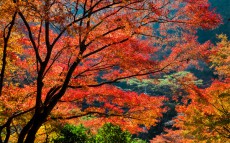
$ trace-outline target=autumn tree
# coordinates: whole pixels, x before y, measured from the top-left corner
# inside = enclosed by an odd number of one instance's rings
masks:
[[[210,54],[209,59],[215,69],[217,74],[223,78],[218,79],[214,80],[212,84],[208,87],[204,89],[201,89],[193,85],[185,85],[185,89],[188,91],[189,95],[182,105],[177,106],[178,115],[174,121],[175,125],[179,130],[176,131],[168,130],[166,134],[158,136],[152,141],[155,142],[202,142],[222,142],[229,141],[230,137],[230,109],[229,111],[230,103],[230,93],[229,70],[229,61],[230,55],[227,49],[229,49],[229,41],[225,35],[221,35],[217,36],[222,40],[216,44],[212,49]]]
[[[186,107],[184,106],[178,107],[178,111],[185,114],[185,116],[181,115],[178,120],[182,119],[181,120],[181,122],[186,122],[182,125],[179,120],[178,122],[178,127],[182,127],[186,130],[184,133],[194,137],[195,137],[195,140],[217,142],[225,141],[229,140],[230,136],[229,127],[230,123],[229,118],[229,81],[228,83],[218,82],[220,81],[215,81],[210,87],[204,90],[199,89],[195,93],[194,91],[190,93],[190,96],[193,101],[190,105]]]
[[[210,56],[210,60],[212,64],[212,67],[216,70],[216,74],[217,74],[224,79],[227,78],[229,78],[230,74],[230,42],[229,43],[228,38],[226,35],[220,34],[222,35],[218,35],[218,37],[221,41],[217,43],[217,45],[213,48],[212,49],[212,53],[214,53]]]
[[[138,95],[137,93],[125,91],[110,84],[133,77],[146,78],[159,73],[182,69],[191,63],[196,64],[196,59],[205,56],[210,43],[198,44],[195,34],[197,28],[212,28],[220,24],[220,16],[211,10],[207,0],[169,0],[163,1],[143,0],[30,0],[8,0],[0,3],[2,13],[7,15],[1,18],[4,23],[1,29],[2,55],[0,88],[1,102],[1,124],[0,129],[1,135],[0,142],[7,142],[15,139],[19,143],[23,142],[30,143],[35,141],[36,133],[40,131],[45,123],[55,120],[62,121],[70,121],[76,124],[82,122],[79,118],[91,114],[94,118],[85,124],[99,126],[106,122],[117,124],[133,132],[141,131],[140,124],[144,125],[148,128],[156,123],[164,110],[161,106],[165,97],[151,97],[145,94]],[[169,55],[157,61],[157,51],[162,48],[171,51]],[[18,48],[22,50],[11,52],[10,42],[16,42],[12,49]],[[84,103],[88,107],[83,107]]]

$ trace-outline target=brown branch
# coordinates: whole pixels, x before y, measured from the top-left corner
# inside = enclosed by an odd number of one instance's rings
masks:
[[[44,72],[43,77],[44,79],[45,76],[51,68],[55,62],[61,55],[64,49],[68,48],[69,47],[64,47],[59,51],[58,51],[56,55],[54,57],[51,63],[48,67]]]
[[[82,57],[85,58],[89,57],[89,56],[99,52],[103,50],[112,45],[119,44],[124,42],[128,40],[130,38],[125,38],[127,39],[124,39],[120,41],[111,43],[100,48],[87,54]]]
[[[122,8],[119,8],[119,9],[112,13],[103,18],[101,21],[96,24],[91,28],[90,27],[90,31],[89,29],[84,38],[84,40],[85,42],[90,32],[94,30],[96,28],[103,23],[103,21],[113,15],[117,14]],[[107,32],[102,35],[98,36],[94,39],[92,40],[87,44],[86,43],[87,47],[89,45],[97,39],[106,35],[117,30],[118,30],[120,29],[116,29],[119,27],[116,28],[111,30]],[[90,12],[90,17],[92,15]],[[122,27],[121,28],[122,30]]]
[[[4,80],[5,70],[7,62],[6,60],[7,56],[7,51],[8,43],[11,33],[12,30],[15,23],[15,19],[16,19],[17,12],[15,12],[10,23],[8,23],[10,24],[6,26],[3,32],[4,43],[3,50],[2,62],[2,66],[0,76],[0,97],[2,94],[3,82]],[[7,35],[5,35],[6,33],[6,31],[5,31],[8,26],[9,26],[7,33]]]
[[[1,126],[0,127],[0,134],[5,127],[7,131],[7,132],[4,142],[5,143],[7,143],[9,139],[10,135],[10,124],[12,123],[13,119],[17,117],[27,113],[35,109],[35,107],[29,109],[28,110],[13,114],[12,116],[7,119],[6,123]]]
[[[72,26],[73,24],[81,21],[89,16],[89,14],[87,14],[88,12],[89,11],[95,8],[101,1],[97,1],[99,2],[97,3],[88,10],[84,12],[87,13],[86,14],[80,18],[79,18],[75,20],[74,20],[70,23],[65,26],[54,40],[52,44],[50,45],[53,47],[65,32],[68,28]],[[111,4],[110,4],[101,8],[97,9],[98,10],[93,11],[90,13],[91,15],[96,13],[102,10],[109,8],[114,5],[116,4],[120,4],[118,3],[113,3]]]
[[[109,66],[95,68],[91,67],[92,69],[89,68],[76,75],[75,75],[74,79],[78,78],[79,77],[87,76],[89,75],[84,75],[84,73],[95,71],[99,71],[108,69],[114,67],[114,65],[107,65]]]
[[[41,62],[42,64],[42,60],[40,56],[35,42],[33,36],[31,29],[29,25],[29,24],[24,16],[20,11],[19,14],[23,21],[28,31],[30,41],[31,41],[33,48],[35,52],[36,58],[40,64]]]
[[[161,72],[169,65],[165,66],[164,68],[158,70],[152,71],[145,73],[141,73],[141,74],[139,73],[127,76],[121,77],[108,81],[102,82],[97,84],[85,85],[88,87],[97,87],[107,84],[111,84],[121,80],[130,78],[135,77],[143,76],[152,74],[160,72]],[[81,88],[83,87],[82,85],[78,86],[74,86],[68,85],[69,88],[73,88],[73,89],[77,88]]]

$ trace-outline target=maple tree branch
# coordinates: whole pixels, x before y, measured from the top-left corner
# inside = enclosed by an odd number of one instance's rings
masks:
[[[105,19],[109,18],[109,17],[114,15],[118,13],[122,8],[119,8],[119,9],[112,13],[108,15],[102,19],[101,20],[101,21],[96,24],[91,28],[90,27],[90,31],[89,29],[84,38],[86,42],[86,39],[91,31],[92,31],[103,23]],[[89,45],[94,41],[99,38],[108,34],[117,30],[118,30],[120,29],[116,29],[119,27],[116,28],[107,32],[100,36],[98,36],[92,40],[87,44],[86,43],[87,47]],[[90,12],[90,17],[92,15]],[[124,29],[124,26],[123,27]],[[122,30],[122,27],[121,28]]]
[[[12,116],[7,119],[6,123],[0,126],[0,133],[2,133],[2,131],[5,127],[7,132],[4,142],[5,143],[7,143],[9,139],[11,131],[10,133],[10,124],[12,123],[13,119],[17,117],[27,113],[35,109],[35,107],[29,109],[28,110],[13,114]],[[2,142],[2,138],[0,136],[1,140],[0,138],[0,142]]]
[[[49,1],[45,1],[45,5],[44,10],[46,11],[45,16],[45,43],[47,52],[46,53],[45,59],[40,64],[40,68],[38,72],[37,81],[37,89],[36,104],[35,115],[40,114],[42,112],[43,106],[41,97],[42,95],[42,90],[44,85],[43,80],[43,79],[45,75],[43,74],[47,72],[45,70],[48,64],[51,57],[53,47],[54,46],[50,45],[50,36],[49,38],[50,34],[50,24],[49,19],[50,21],[49,15],[50,5]]]
[[[103,1],[100,0],[98,1],[92,6],[92,2],[91,5],[90,9],[86,10],[84,8],[85,12],[86,13],[87,13],[91,11],[98,5]]]
[[[24,23],[28,31],[29,37],[32,44],[33,48],[35,52],[36,58],[40,64],[41,62],[42,64],[42,60],[40,56],[35,42],[33,36],[31,29],[29,25],[29,24],[24,16],[21,12],[18,12]]]
[[[35,118],[35,116],[34,116],[30,119],[29,123],[28,121],[27,123],[23,128],[20,133],[18,139],[18,143],[23,143],[26,136],[29,131],[33,125]]]
[[[54,57],[51,63],[48,67],[44,72],[43,77],[44,79],[45,76],[52,67],[55,62],[61,55],[64,49],[68,48],[67,47],[63,47],[60,51],[58,51],[56,55]]]
[[[92,8],[87,11],[86,12],[85,10],[86,14],[80,18],[74,20],[65,26],[54,40],[52,44],[50,45],[53,47],[65,32],[68,28],[72,26],[73,24],[83,20],[84,19],[88,17],[88,16],[87,12],[92,9],[96,7],[96,5],[100,4],[99,3],[101,1],[97,1],[99,2],[95,4],[95,5],[91,7]],[[115,3],[109,4],[108,5],[98,9],[94,11],[91,11],[91,15],[96,13],[102,10],[109,8],[114,5],[117,4],[122,3],[120,2],[116,2],[118,3],[113,2]]]
[[[74,80],[75,79],[80,76],[82,77],[83,76],[87,76],[89,75],[84,75],[84,73],[93,71],[97,71],[104,70],[114,67],[114,65],[107,65],[109,66],[102,67],[94,68],[94,66],[91,67],[85,70],[74,76]],[[93,69],[90,69],[91,68]]]
[[[81,28],[83,24],[83,20],[85,19],[81,19],[80,21],[79,28],[80,26],[79,31],[79,43],[84,44],[85,42],[86,41],[82,40],[82,28]],[[85,0],[83,7],[83,10],[82,17],[86,16],[86,6],[87,0]],[[88,14],[87,17],[88,19]],[[80,45],[80,47],[81,47],[81,46]]]
[[[93,43],[96,39],[103,37],[111,33],[121,29],[125,28],[125,26],[119,26],[121,27],[117,27],[113,29],[108,31],[105,33],[101,35],[96,37],[88,43],[85,45],[88,46]]]
[[[44,62],[41,63],[41,67],[40,72],[41,70],[40,75],[41,73],[43,78],[44,77],[45,69],[47,66],[51,56],[53,47],[54,46],[50,45],[50,24],[49,19],[50,21],[49,14],[49,8],[50,6],[49,1],[45,1],[45,10],[46,12],[45,19],[46,17],[45,22],[45,40],[47,52]]]
[[[52,100],[51,98],[49,103],[46,104],[50,104],[46,106],[48,107],[43,110],[45,110],[44,112],[46,115],[47,117],[49,112],[50,113],[51,111],[57,103],[60,98],[64,95],[68,87],[68,85],[72,76],[73,73],[76,68],[81,61],[82,58],[80,57],[84,52],[86,50],[84,47],[80,48],[80,51],[77,58],[76,59],[76,60],[70,67],[68,71],[64,81],[58,93],[54,95],[52,95]],[[82,46],[84,46],[83,44]]]
[[[3,51],[2,62],[2,66],[0,76],[0,96],[2,95],[2,91],[4,79],[6,65],[7,63],[6,59],[7,57],[7,49],[9,40],[11,33],[12,30],[15,23],[15,19],[16,19],[17,12],[15,12],[10,23],[4,28],[3,35],[4,42]],[[6,33],[5,29],[9,26],[7,33],[7,35],[5,35]]]
[[[101,61],[95,64],[83,71],[74,76],[74,80],[75,79],[79,76],[80,76],[88,71],[92,71],[93,70],[89,68],[95,68],[96,67],[103,62],[101,59]]]
[[[51,49],[49,37],[50,34],[48,33],[50,32],[49,27],[50,24],[48,20],[45,20],[45,40],[48,53],[51,53]],[[49,59],[48,57],[47,59]],[[47,55],[48,55],[48,54],[47,53]]]
[[[63,84],[62,83],[62,87],[59,92],[60,93],[58,93],[54,96],[53,97],[51,102],[50,103],[49,110],[55,106],[55,105],[58,101],[64,94],[66,90],[68,87],[69,82],[71,78],[72,74],[76,68],[77,66],[80,62],[82,58],[85,58],[91,55],[101,51],[102,50],[114,44],[116,44],[124,42],[128,40],[128,38],[127,38],[125,39],[124,39],[118,42],[114,42],[110,44],[104,46],[90,53],[89,53],[82,57],[83,54],[86,49],[87,46],[83,43],[86,41],[81,41],[80,48],[79,56],[78,56],[76,60],[71,66],[72,67],[70,67]]]
[[[152,37],[160,40],[161,41],[163,41],[163,38],[159,36],[153,35],[142,33],[138,32],[140,33],[136,32],[134,34],[140,35],[148,37]]]
[[[215,128],[214,131],[215,131],[220,135],[226,138],[229,138],[230,140],[230,134],[225,135],[222,131],[219,131],[222,129],[219,129]]]
[[[38,44],[37,48],[41,47],[40,46],[41,35],[42,29],[42,25],[43,21],[41,19],[39,30],[38,37],[37,41],[38,40],[37,42]],[[37,73],[39,69],[38,60],[36,57],[36,63]]]
[[[44,102],[44,105],[48,105],[53,96],[54,94],[55,96],[55,93],[62,87],[60,86],[56,86],[52,87],[48,92],[45,100]]]
[[[96,87],[101,86],[107,84],[111,84],[117,82],[117,81],[130,78],[135,77],[148,75],[160,72],[162,72],[166,67],[163,68],[158,70],[157,70],[145,73],[139,74],[139,73],[127,76],[121,77],[108,81],[102,82],[98,84],[85,85],[85,86],[90,87]],[[72,89],[76,88],[80,88],[84,87],[82,85],[78,86],[76,86],[68,85],[69,88],[74,88]]]
[[[226,126],[223,126],[224,130],[228,132],[229,134],[229,138],[230,136],[230,129],[225,127]],[[229,118],[229,120],[230,120],[230,119]]]
[[[89,57],[89,56],[99,52],[103,50],[112,45],[119,44],[124,42],[128,40],[130,38],[126,38],[120,41],[111,43],[104,46],[98,49],[87,54],[82,57],[85,58]]]

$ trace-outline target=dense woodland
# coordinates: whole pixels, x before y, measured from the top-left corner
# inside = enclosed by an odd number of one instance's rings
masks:
[[[3,0],[0,3],[0,137],[0,143],[10,142],[15,143],[109,143],[186,143],[201,142],[220,143],[230,141],[230,38],[230,0],[224,0],[193,0]]]

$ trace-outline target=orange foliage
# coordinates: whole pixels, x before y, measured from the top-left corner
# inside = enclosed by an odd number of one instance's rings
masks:
[[[182,69],[188,66],[188,59],[194,63],[200,55],[206,55],[206,51],[209,46],[209,42],[201,45],[196,41],[194,34],[197,28],[214,28],[221,22],[219,15],[210,10],[206,0],[195,1],[191,0],[180,0],[173,2],[169,1],[137,0],[122,1],[116,0],[96,0],[92,1],[84,0],[31,0],[24,1],[8,0],[1,3],[0,13],[3,14],[0,35],[4,44],[0,46],[4,49],[1,53],[2,60],[1,67],[0,89],[1,101],[1,124],[0,128],[1,138],[8,142],[12,135],[10,129],[15,126],[14,136],[19,143],[24,142],[29,143],[34,142],[36,134],[44,123],[56,119],[65,121],[76,118],[73,122],[80,123],[79,118],[90,114],[98,118],[92,120],[90,124],[95,120],[101,124],[109,121],[120,125],[134,132],[140,131],[139,125],[144,124],[147,128],[155,124],[163,111],[161,107],[164,97],[151,97],[146,95],[122,90],[110,84],[121,80],[133,77],[146,78],[159,73]],[[161,61],[157,60],[156,52],[163,47],[173,50],[169,56],[164,57]],[[93,103],[99,101],[100,107]],[[86,109],[82,104],[88,104]]]
[[[226,35],[219,35],[218,37],[221,41],[217,43],[217,46],[214,46],[212,49],[213,54],[210,56],[210,60],[212,63],[212,67],[214,67],[218,75],[222,77],[223,78],[229,78],[230,74],[230,43]]]
[[[214,81],[211,86],[205,89],[197,89],[195,88],[190,91],[189,99],[193,101],[188,105],[178,106],[177,111],[182,113],[176,120],[175,126],[180,128],[183,130],[183,134],[193,136],[197,140],[205,141],[218,142],[228,140],[229,136],[229,126],[230,128],[229,119],[229,113],[230,103],[229,105],[230,86],[229,81],[222,82],[218,81]]]
[[[209,59],[212,63],[212,65],[215,69],[220,77],[220,80],[214,80],[212,84],[208,87],[204,89],[200,89],[193,85],[184,84],[185,88],[189,95],[185,99],[184,105],[178,105],[177,108],[178,116],[174,120],[175,123],[174,126],[180,129],[175,131],[169,130],[168,129],[168,133],[158,136],[152,140],[155,142],[215,142],[213,143],[229,141],[230,137],[230,109],[230,94],[229,65],[230,65],[229,60],[230,56],[229,51],[229,42],[225,35],[218,35],[221,40],[212,50],[210,54]]]

